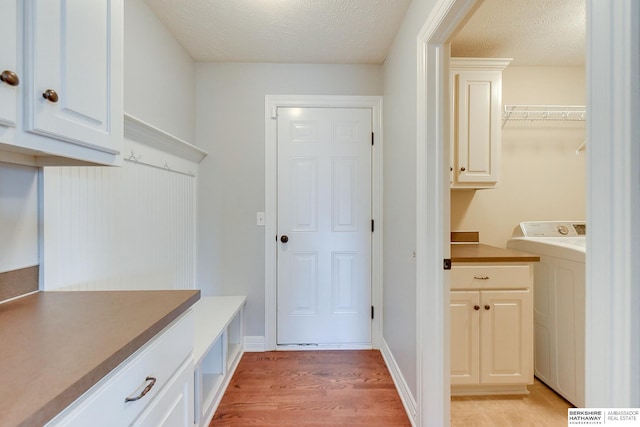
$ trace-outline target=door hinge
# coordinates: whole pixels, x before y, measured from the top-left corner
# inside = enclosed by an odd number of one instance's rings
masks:
[[[371,319],[374,319],[374,306],[371,306]]]
[[[446,270],[451,270],[451,263],[452,263],[451,259],[444,259],[443,262],[443,269]]]
[[[374,221],[372,218],[371,223],[371,232],[374,232],[375,227],[374,225]]]
[[[371,144],[373,147],[374,143],[374,132],[371,132]]]

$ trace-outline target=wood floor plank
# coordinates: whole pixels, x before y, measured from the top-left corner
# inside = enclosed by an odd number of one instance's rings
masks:
[[[298,351],[251,353],[244,354],[210,425],[216,427],[259,426],[349,426],[353,425],[410,426],[409,420],[380,352],[375,350],[359,351]]]

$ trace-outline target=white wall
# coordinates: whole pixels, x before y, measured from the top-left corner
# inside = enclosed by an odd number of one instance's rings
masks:
[[[481,242],[504,248],[515,227],[522,221],[555,220],[585,220],[586,200],[586,157],[584,152],[577,156],[576,149],[585,139],[586,123],[525,122],[514,121],[506,123],[502,131],[502,174],[499,187],[495,189],[474,191],[468,190],[453,190],[451,197],[451,230],[479,230]],[[508,67],[503,74],[503,104],[560,105],[585,105],[586,99],[585,70],[581,67]]]
[[[125,0],[124,51],[124,107],[126,112],[175,136],[193,144],[195,140],[195,63],[142,0]]]
[[[38,256],[38,203],[37,168],[0,163],[0,273],[37,265],[39,261]]]
[[[381,66],[266,64],[201,63],[196,66],[197,92],[197,146],[210,154],[200,165],[198,204],[198,285],[205,295],[248,295],[246,334],[250,336],[264,336],[265,281],[264,276],[264,228],[256,226],[256,212],[264,211],[265,189],[265,140],[264,115],[265,95],[309,94],[314,95],[382,95],[382,71]]]
[[[417,395],[416,372],[416,265],[413,256],[416,246],[416,172],[417,36],[433,6],[433,1],[417,1],[413,0],[384,65],[384,138],[385,142],[384,163],[384,217],[385,221],[384,236],[384,318],[383,335],[414,397]]]

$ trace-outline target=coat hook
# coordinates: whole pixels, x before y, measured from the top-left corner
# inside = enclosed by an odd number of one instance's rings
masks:
[[[134,150],[132,148],[130,156],[126,159],[137,163],[138,161],[141,157],[141,155],[135,156]]]

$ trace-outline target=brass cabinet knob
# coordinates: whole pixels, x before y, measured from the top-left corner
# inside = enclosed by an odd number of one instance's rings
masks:
[[[490,310],[491,306],[490,305],[486,305],[484,306],[485,310]]]
[[[478,305],[474,305],[473,309],[474,307],[474,311],[475,309],[476,311],[480,310],[480,306]]]
[[[18,86],[20,81],[18,76],[15,72],[8,70],[4,70],[0,75],[0,81],[1,81],[11,86]]]
[[[52,89],[47,89],[42,95],[45,99],[53,103],[57,103],[59,99],[59,97],[56,91]]]
[[[463,173],[466,169],[464,166],[460,168],[460,169]]]

